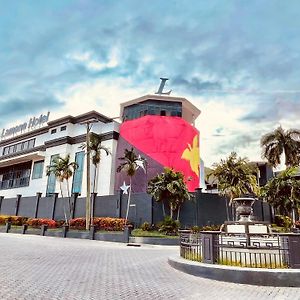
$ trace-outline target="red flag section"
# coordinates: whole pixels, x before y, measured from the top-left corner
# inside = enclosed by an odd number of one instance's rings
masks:
[[[137,119],[124,122],[121,126],[120,131],[120,136],[139,150],[152,158],[163,166],[172,168],[177,171],[180,171],[184,174],[189,191],[193,191],[199,187],[199,165],[200,161],[199,154],[199,132],[191,125],[183,119],[179,117],[157,116],[150,116],[149,115]]]

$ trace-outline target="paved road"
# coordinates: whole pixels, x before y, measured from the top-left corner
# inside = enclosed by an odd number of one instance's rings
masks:
[[[178,253],[177,247],[145,246],[139,248],[131,247],[121,244],[95,241],[34,236],[26,235],[27,236],[0,233],[0,299],[7,300],[33,300],[37,299],[50,300],[59,300],[66,299],[71,300],[114,299],[175,299],[228,299],[232,300],[247,299],[300,299],[300,288],[285,288],[263,287],[226,283],[195,277],[172,269],[167,262],[168,256]]]

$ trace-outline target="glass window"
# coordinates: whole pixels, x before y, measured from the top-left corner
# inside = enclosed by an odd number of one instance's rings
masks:
[[[33,170],[32,175],[32,179],[35,179],[42,178],[43,174],[44,165],[44,161],[36,161],[38,162],[34,162]]]
[[[73,176],[72,193],[81,193],[82,182],[83,172],[84,162],[84,158],[85,152],[83,151],[79,152],[77,152],[75,156],[75,162],[77,163],[78,167],[75,171]]]
[[[18,143],[16,146],[16,152],[17,152],[21,151],[22,147],[22,143]]]
[[[54,174],[52,172],[48,177],[46,192],[46,196],[49,196],[55,193],[56,182],[56,178]],[[54,154],[56,155],[52,155],[50,161],[50,165],[52,164],[55,159],[60,155],[58,154]]]
[[[54,134],[58,131],[56,129],[52,129],[51,132],[51,134]]]
[[[29,148],[33,148],[35,143],[35,139],[31,139],[30,141],[29,139]]]
[[[68,126],[62,126],[60,129],[60,131],[65,131],[67,127]]]
[[[29,147],[29,141],[25,141],[27,142],[23,142],[22,144],[23,148],[22,146],[23,150],[27,150]]]
[[[30,181],[31,161],[30,162],[26,162],[21,164],[5,167],[0,169],[0,175],[1,173],[0,180],[0,189],[5,189],[16,188],[26,186],[28,186]]]

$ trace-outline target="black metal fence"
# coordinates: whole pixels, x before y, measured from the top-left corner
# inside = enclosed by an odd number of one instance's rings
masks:
[[[182,230],[180,233],[180,256],[186,259],[206,263],[227,265],[231,266],[274,269],[277,268],[300,268],[300,234],[265,234],[261,235],[255,234],[230,234],[222,232],[204,232],[194,233],[188,230]]]

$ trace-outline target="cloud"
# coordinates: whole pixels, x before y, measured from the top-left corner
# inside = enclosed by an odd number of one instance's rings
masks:
[[[168,88],[173,90],[172,94],[190,99],[203,112],[196,123],[201,133],[201,155],[208,165],[235,149],[254,159],[260,157],[259,141],[260,135],[273,129],[279,124],[287,127],[300,127],[298,113],[300,109],[299,80],[300,76],[299,3],[293,2],[286,5],[276,1],[270,3],[258,1],[243,3],[235,1],[150,1],[78,1],[54,1],[44,4],[21,3],[17,5],[11,2],[4,5],[0,13],[0,97],[2,122],[44,110],[45,104],[49,105],[54,115],[77,114],[93,109],[112,117],[119,114],[119,103],[156,91],[159,84],[159,77],[169,77]],[[10,11],[19,11],[14,16]]]
[[[46,113],[47,111],[51,111],[51,109],[56,109],[62,105],[62,102],[52,96],[47,97],[34,99],[33,98],[19,99],[20,98],[9,99],[5,101],[1,101],[2,108],[1,111],[0,126],[6,126],[16,122],[19,118],[23,118],[26,116],[31,116],[37,113]]]

